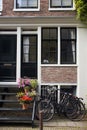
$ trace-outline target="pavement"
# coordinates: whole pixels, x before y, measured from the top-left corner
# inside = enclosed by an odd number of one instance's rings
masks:
[[[1,124],[0,125],[0,130],[87,130],[87,113],[85,117],[83,120],[79,121],[72,121],[63,116],[59,117],[60,116],[55,115],[53,119],[47,122],[43,122],[42,125],[43,126],[41,129],[40,122],[41,121],[35,120],[34,123],[34,127],[32,128],[31,124],[19,123],[21,124],[12,123],[14,124],[9,123],[8,125],[8,123],[4,124],[5,123]]]

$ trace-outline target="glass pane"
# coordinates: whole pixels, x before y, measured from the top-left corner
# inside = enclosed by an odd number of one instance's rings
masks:
[[[16,36],[10,35],[0,35],[0,62],[3,62],[1,61],[6,62],[16,62]]]
[[[28,0],[28,7],[37,7],[37,0]]]
[[[61,38],[64,39],[75,39],[76,37],[75,33],[75,29],[71,29],[65,28],[63,29],[62,27],[61,34]]]
[[[49,39],[49,29],[43,29],[42,36],[43,34],[43,39]]]
[[[56,28],[53,28],[49,29],[43,29],[43,34],[42,32],[43,36],[43,39],[56,39],[57,35],[57,29]]]
[[[72,6],[72,0],[62,0],[62,6]]]
[[[42,62],[44,63],[48,63],[49,62],[48,59],[48,49],[49,51],[48,41],[43,41],[42,48],[42,53],[43,51],[42,56]]]
[[[61,0],[50,0],[52,1],[52,5],[50,6],[61,6]]]
[[[57,30],[58,32],[57,28],[43,28],[42,31],[42,63],[51,63],[49,64],[53,63],[51,64],[55,63],[53,64],[57,63],[57,38],[58,40],[57,36],[58,38]]]
[[[21,7],[27,7],[27,0],[21,0]]]
[[[68,30],[66,29],[62,29],[61,32],[61,38],[64,39],[68,39],[69,35],[68,37]]]
[[[75,30],[76,29],[70,29],[70,35],[71,39],[76,39]]]
[[[23,40],[23,61],[25,62],[29,62],[29,43],[30,45],[29,37],[24,37]]]
[[[76,62],[76,53],[75,42],[69,41],[62,41],[61,46],[61,63],[71,63],[71,64]]]
[[[17,7],[26,7],[24,8],[29,7],[37,7],[38,3],[37,5],[38,1],[36,0],[17,0]]]
[[[53,39],[51,40],[56,39],[57,39],[57,29],[53,28],[55,29],[51,28],[53,29],[50,29],[50,33],[49,36],[50,34],[50,39]]]
[[[34,36],[24,36],[23,39],[23,62],[28,62],[33,61],[31,62],[36,62],[36,37]]]
[[[74,86],[66,85],[68,86],[61,86],[60,89],[61,92],[72,93],[70,94],[76,95],[76,86],[72,85]]]

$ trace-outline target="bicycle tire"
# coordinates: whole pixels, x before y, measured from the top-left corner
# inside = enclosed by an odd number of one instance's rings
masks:
[[[86,110],[85,105],[83,102],[79,101],[78,104],[79,109],[78,110],[76,116],[77,114],[76,118],[72,118],[72,121],[80,121],[84,118],[86,114]]]
[[[39,111],[40,111],[44,112],[42,113],[43,115],[43,121],[48,121],[52,119],[54,114],[54,108],[53,104],[48,102],[49,101],[43,100],[41,100],[37,105],[36,112],[36,116],[39,120]]]
[[[83,119],[86,113],[85,105],[80,101],[77,101],[77,102],[73,104],[76,106],[76,110],[74,114],[73,112],[71,115],[67,113],[66,114],[69,119],[73,121],[79,121]]]
[[[74,104],[70,102],[69,104],[65,106],[65,113],[67,117],[71,120],[76,118],[77,116],[78,109],[78,105],[74,103]]]

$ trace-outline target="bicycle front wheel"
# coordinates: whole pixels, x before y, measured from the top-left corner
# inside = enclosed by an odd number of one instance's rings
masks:
[[[52,119],[54,114],[54,108],[53,104],[48,102],[49,101],[44,100],[40,101],[37,105],[36,115],[39,120],[39,111],[42,111],[43,113],[43,121],[48,121]]]

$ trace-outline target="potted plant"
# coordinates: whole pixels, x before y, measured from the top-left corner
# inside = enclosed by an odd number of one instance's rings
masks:
[[[20,103],[21,105],[22,103],[22,107],[23,109],[27,109],[29,105],[29,103],[31,103],[34,99],[34,98],[36,95],[36,89],[38,85],[37,80],[35,79],[24,78],[20,78],[19,80],[18,78],[18,86],[19,90],[16,95],[18,100]],[[24,108],[25,105],[26,108]]]

